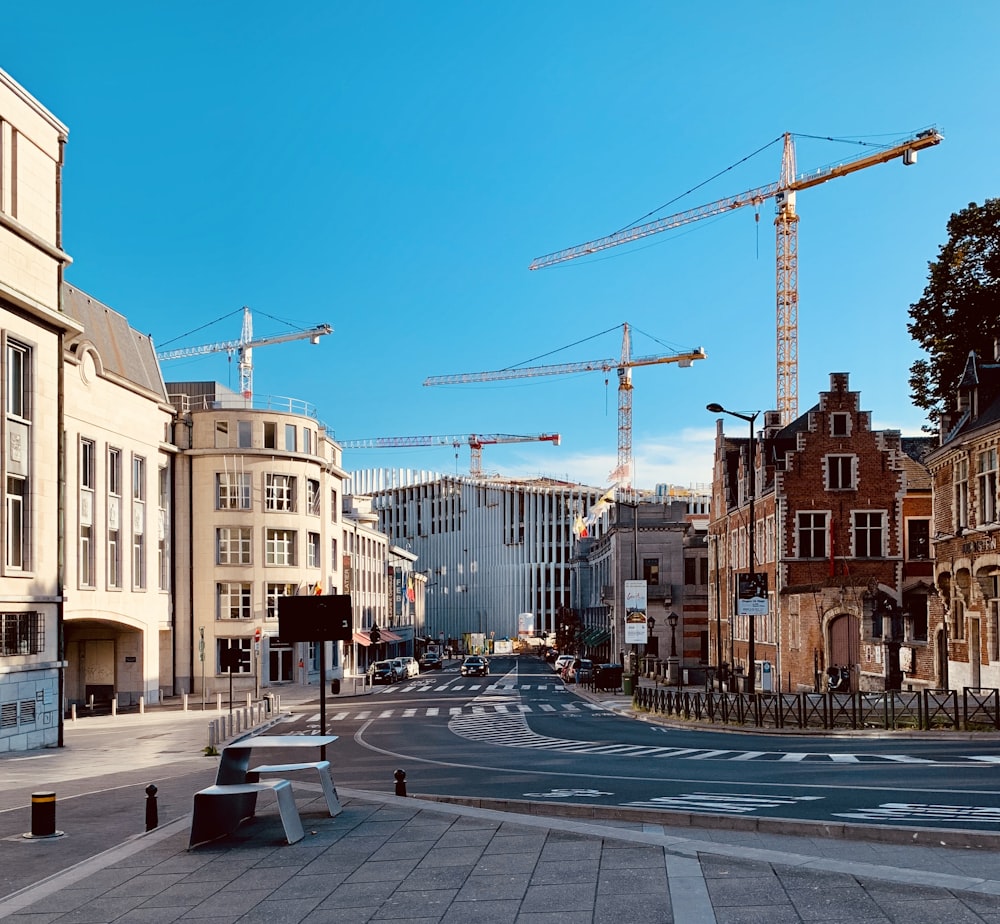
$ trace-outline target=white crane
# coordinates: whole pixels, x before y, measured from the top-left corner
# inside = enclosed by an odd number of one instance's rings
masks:
[[[252,319],[249,307],[244,306],[242,333],[239,339],[165,351],[156,353],[158,360],[163,361],[220,352],[226,352],[231,356],[234,352],[238,355],[240,379],[240,392],[245,399],[252,400],[253,384],[252,350],[254,347],[308,339],[314,344],[318,343],[320,336],[331,334],[334,329],[328,324],[322,324],[306,330],[254,339],[252,333]]]

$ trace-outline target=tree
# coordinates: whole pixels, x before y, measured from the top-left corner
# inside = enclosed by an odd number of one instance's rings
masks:
[[[994,338],[1000,336],[1000,199],[987,199],[981,207],[972,202],[963,210],[952,215],[947,224],[948,240],[940,249],[937,260],[929,263],[928,283],[921,298],[910,306],[908,331],[928,356],[917,360],[910,367],[911,398],[916,406],[928,411],[929,420],[935,424],[952,402],[955,388],[965,367],[969,352],[974,350],[982,358],[992,362]]]

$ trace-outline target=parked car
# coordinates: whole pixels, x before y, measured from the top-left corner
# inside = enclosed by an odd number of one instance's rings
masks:
[[[489,672],[489,665],[485,658],[478,656],[469,656],[463,661],[460,671],[462,676],[486,676]]]
[[[398,678],[396,669],[390,660],[375,661],[367,670],[373,684],[381,683],[386,684],[394,683]]]
[[[425,654],[420,658],[419,664],[420,670],[438,670],[442,669],[443,663],[439,655],[433,651]]]
[[[561,675],[564,668],[574,660],[576,656],[563,654],[557,657],[553,664],[553,669],[556,673]]]
[[[389,660],[396,672],[396,676],[397,680],[405,679],[407,675],[407,671],[402,658],[394,658]]]
[[[405,656],[400,659],[402,661],[405,671],[405,676],[408,678],[418,676],[420,673],[420,666],[414,657]]]
[[[592,681],[594,674],[593,662],[589,659],[575,659],[565,670],[565,681],[571,683],[583,683]]]

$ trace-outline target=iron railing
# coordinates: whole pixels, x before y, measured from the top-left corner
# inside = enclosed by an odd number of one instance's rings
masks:
[[[640,687],[632,693],[635,708],[691,721],[764,728],[833,729],[937,730],[1000,731],[1000,690],[993,688],[965,688],[961,691],[931,690],[898,692],[818,693],[749,693],[675,689],[663,687]]]

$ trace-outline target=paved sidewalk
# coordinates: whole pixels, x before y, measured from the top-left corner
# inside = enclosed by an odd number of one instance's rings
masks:
[[[23,922],[166,924],[173,921],[361,924],[388,919],[403,924],[566,924],[662,924],[790,924],[794,922],[947,924],[1000,923],[1000,868],[997,851],[882,843],[824,837],[732,830],[723,819],[695,816],[672,827],[655,813],[627,820],[516,814],[477,806],[450,804],[359,790],[339,790],[345,811],[330,819],[316,783],[292,782],[307,835],[296,845],[285,845],[275,802],[263,796],[257,817],[229,838],[188,852],[191,794],[211,777],[211,767],[196,765],[190,776],[174,780],[173,804],[185,812],[151,832],[132,836],[116,808],[135,785],[90,791],[75,810],[88,820],[87,838],[107,849],[74,862],[60,862],[84,837],[75,820],[65,839],[24,839],[14,819],[15,807],[0,813],[8,821],[0,845],[0,861],[11,893],[0,898],[0,920]],[[283,708],[312,709],[319,692],[315,686],[282,690]],[[182,751],[201,739],[203,722],[194,718],[190,731],[176,732],[173,748]]]

